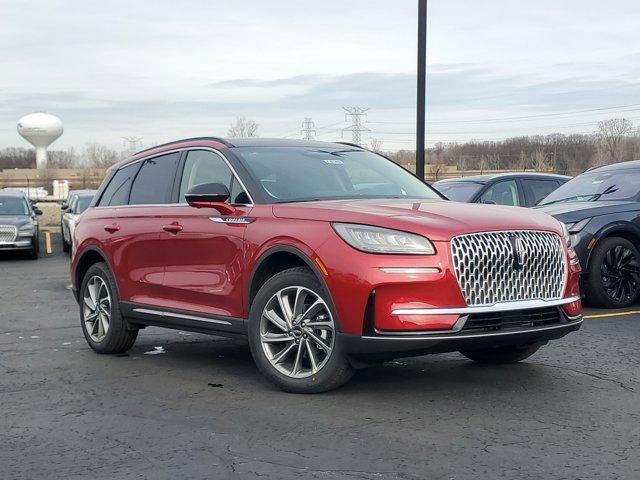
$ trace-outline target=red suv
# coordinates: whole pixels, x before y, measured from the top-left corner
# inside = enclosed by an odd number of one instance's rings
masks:
[[[354,145],[292,140],[198,138],[178,141],[146,150],[110,169],[89,210],[84,212],[75,230],[71,275],[86,340],[97,353],[122,353],[133,346],[139,329],[151,325],[230,336],[248,335],[252,355],[261,372],[286,391],[317,392],[337,387],[349,379],[357,367],[398,357],[457,351],[475,361],[493,363],[515,362],[527,358],[546,342],[578,329],[582,321],[578,281],[580,266],[561,223],[541,212],[509,207],[448,202],[428,186],[390,160]]]

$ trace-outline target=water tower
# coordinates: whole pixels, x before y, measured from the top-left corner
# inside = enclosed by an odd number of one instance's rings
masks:
[[[17,125],[17,129],[18,133],[36,148],[36,163],[39,170],[47,167],[47,147],[63,134],[63,125],[60,119],[53,115],[45,113],[32,113],[21,118]]]

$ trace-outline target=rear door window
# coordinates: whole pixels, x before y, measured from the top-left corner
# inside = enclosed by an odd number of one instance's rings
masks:
[[[522,179],[526,195],[527,194],[529,206],[535,206],[543,199],[559,187],[559,181],[548,179]]]
[[[129,205],[147,205],[169,203],[175,178],[178,162],[181,154],[177,152],[170,154],[151,158],[144,161],[132,185]]]
[[[481,196],[479,202],[482,203],[513,206],[519,206],[520,204],[516,180],[503,180],[491,185]]]

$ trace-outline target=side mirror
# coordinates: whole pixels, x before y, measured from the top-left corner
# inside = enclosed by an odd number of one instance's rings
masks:
[[[224,184],[218,183],[206,183],[193,186],[186,192],[185,197],[188,204],[195,208],[213,208],[217,210],[223,215],[231,215],[237,211],[234,207],[226,203],[230,195],[228,188]]]
[[[34,215],[38,215],[38,216],[43,214],[42,210],[38,209],[40,208],[35,207],[34,206],[33,211],[36,214]]]
[[[68,206],[66,203],[63,203],[60,208],[64,211],[68,210],[69,207]]]

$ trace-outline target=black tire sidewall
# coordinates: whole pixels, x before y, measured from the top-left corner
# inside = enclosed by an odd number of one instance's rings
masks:
[[[640,253],[635,245],[627,239],[619,237],[611,237],[600,241],[597,245],[590,263],[587,284],[587,300],[595,306],[606,308],[624,308],[632,305],[637,301],[640,296],[640,290],[637,292],[635,297],[625,302],[617,302],[608,295],[602,283],[602,265],[607,252],[619,245],[629,249],[635,253],[637,260],[640,260]]]
[[[257,366],[261,373],[283,390],[294,393],[318,393],[336,388],[346,382],[353,373],[351,366],[342,350],[338,328],[339,323],[330,296],[321,283],[310,270],[302,268],[293,268],[279,273],[270,279],[260,288],[251,305],[249,318],[248,333],[249,343],[252,355]],[[302,286],[308,288],[321,296],[327,305],[334,320],[335,330],[334,348],[328,361],[318,373],[305,378],[291,378],[283,374],[273,367],[263,351],[260,339],[260,322],[263,309],[270,298],[279,290],[292,285]]]

